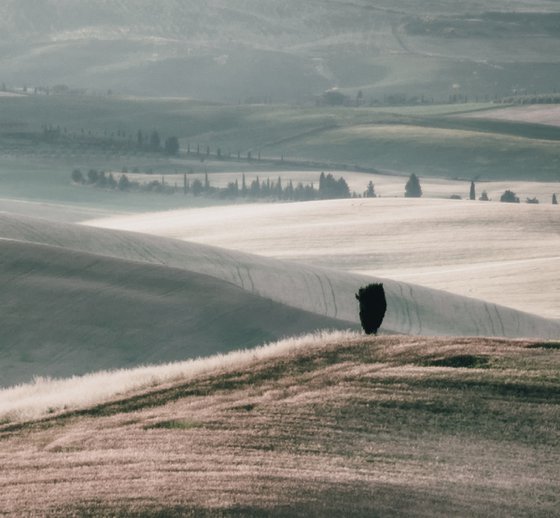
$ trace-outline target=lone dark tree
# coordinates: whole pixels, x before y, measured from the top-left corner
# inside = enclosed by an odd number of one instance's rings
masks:
[[[360,309],[359,314],[362,327],[366,334],[376,334],[384,318],[387,306],[383,284],[378,283],[374,283],[361,288],[355,296],[359,303]]]
[[[471,200],[476,200],[476,194],[474,181],[471,181],[470,191],[469,198]]]
[[[489,199],[488,195],[486,191],[483,191],[479,199],[481,201],[489,201]]]
[[[552,197],[552,203],[553,205],[557,205],[558,203],[556,194],[554,193]]]
[[[413,173],[412,173],[409,178],[405,186],[405,198],[418,198],[422,196],[422,191],[418,177]]]

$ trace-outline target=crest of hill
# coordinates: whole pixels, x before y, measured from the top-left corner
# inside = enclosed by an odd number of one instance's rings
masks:
[[[256,256],[215,247],[137,233],[58,223],[21,216],[0,214],[0,238],[58,247],[64,250],[165,267],[208,276],[269,300],[324,317],[358,325],[358,311],[354,295],[359,287],[372,282],[383,282],[387,296],[388,308],[382,329],[405,334],[440,335],[463,335],[552,338],[560,334],[560,323],[529,314],[477,300],[400,282],[381,279]]]

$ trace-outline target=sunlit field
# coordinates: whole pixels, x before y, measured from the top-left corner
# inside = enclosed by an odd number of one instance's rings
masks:
[[[536,104],[538,105],[520,106],[516,106],[498,109],[463,115],[465,117],[487,119],[501,120],[515,122],[542,124],[554,126],[560,126],[560,105],[546,105]]]
[[[337,334],[306,337],[255,350],[186,364],[111,373],[59,382],[44,382],[0,392],[0,408],[14,419],[45,416],[36,420],[0,424],[2,494],[0,512],[12,515],[80,515],[237,516],[241,515],[448,516],[485,516],[494,508],[505,515],[547,517],[556,514],[559,490],[557,468],[560,458],[558,428],[558,344],[553,342],[397,337],[369,337]]]
[[[560,318],[560,271],[558,267],[560,256],[559,211],[557,206],[457,200],[379,198],[283,204],[252,205],[148,214],[92,221],[88,224],[108,228],[117,228],[149,233],[224,247],[272,257],[301,261],[306,263],[412,282],[498,303],[551,318]],[[380,183],[379,192],[392,188]]]

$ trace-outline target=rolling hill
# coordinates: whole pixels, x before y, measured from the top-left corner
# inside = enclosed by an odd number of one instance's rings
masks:
[[[330,200],[285,204],[251,204],[118,216],[85,222],[98,227],[135,231],[190,241],[277,258],[419,284],[493,302],[550,318],[560,319],[560,270],[560,237],[558,233],[559,208],[546,201],[559,185],[505,182],[495,184],[477,183],[478,194],[487,189],[494,202],[442,199],[454,192],[468,195],[469,182],[439,183],[422,179],[422,186],[427,196],[437,196],[440,188],[440,199],[402,199],[403,178],[373,176],[379,199]],[[514,189],[520,197],[538,196],[542,204],[512,204],[496,202],[505,189]],[[347,176],[357,188],[364,185],[367,175]]]
[[[283,337],[324,328],[348,329],[356,324],[293,308],[256,295],[216,278],[186,270],[105,257],[90,253],[82,253],[66,248],[2,239],[0,250],[2,301],[0,360],[0,385],[6,386],[31,380],[34,376],[51,376],[60,377],[103,369],[119,368],[147,363],[159,363],[203,356],[236,348],[256,345]]]
[[[372,277],[265,258],[219,248],[148,235],[51,222],[27,217],[0,214],[4,290],[0,296],[2,301],[2,327],[7,338],[2,343],[2,385],[28,380],[31,375],[68,375],[104,368],[191,357],[248,345],[290,334],[328,327],[342,328],[358,325],[357,304],[353,295],[359,287],[373,281]],[[560,323],[485,302],[396,281],[384,280],[388,301],[388,310],[382,330],[408,334],[441,335],[470,335],[553,338],[560,333]]]
[[[134,2],[95,0],[81,6],[69,0],[51,0],[39,3],[31,0],[8,0],[0,8],[0,62],[4,81],[13,85],[45,86],[68,85],[73,88],[111,89],[145,95],[178,95],[204,99],[236,101],[250,99],[285,101],[303,100],[336,86],[353,97],[358,90],[378,98],[389,95],[424,96],[447,99],[449,95],[484,96],[507,95],[513,90],[542,90],[557,85],[560,10],[556,2],[546,0],[468,1],[459,3],[448,0],[422,2],[377,0],[373,1],[313,0],[308,2],[263,0],[190,0],[138,1]]]
[[[43,418],[0,424],[2,495],[0,513],[17,515],[148,516],[311,516],[328,515],[361,516],[487,516],[491,514],[544,517],[555,515],[558,504],[559,420],[558,343],[471,338],[372,337],[336,334],[279,343],[252,353],[228,355],[212,367],[212,359],[202,360],[184,374],[166,382],[159,381],[97,401],[94,394],[117,380],[100,375],[96,387],[94,377],[38,385],[45,392],[59,392],[59,401],[71,401],[78,392],[91,403],[52,408]],[[0,390],[0,406],[15,393]],[[113,378],[133,376],[133,372],[114,373]]]

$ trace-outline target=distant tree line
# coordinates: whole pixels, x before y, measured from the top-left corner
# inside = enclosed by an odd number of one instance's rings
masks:
[[[422,191],[419,179],[413,172],[410,176],[405,186],[405,197],[410,198],[422,197]],[[520,203],[520,198],[512,190],[507,190],[500,196],[500,202],[509,203]],[[471,181],[469,192],[469,200],[476,200],[476,189],[475,182]],[[526,197],[526,203],[531,204],[540,204],[539,200],[535,197]],[[480,201],[490,201],[487,192],[484,190],[479,198]],[[557,206],[558,202],[556,193],[552,193],[552,204]],[[454,194],[449,198],[457,200],[462,199],[460,195]]]
[[[505,104],[560,104],[560,93],[548,93],[546,94],[530,94],[514,95],[506,97],[501,98],[498,102]]]
[[[121,129],[97,131],[90,129],[82,128],[78,130],[72,130],[60,125],[44,124],[41,128],[40,134],[34,136],[35,141],[81,148],[96,148],[104,151],[123,152],[129,152],[158,153],[173,156],[178,154],[180,147],[178,137],[170,136],[164,139],[157,130],[146,132],[140,130],[134,135]]]
[[[229,182],[226,187],[215,187],[211,185],[209,176],[206,172],[203,180],[198,178],[191,179],[190,174],[183,173],[182,185],[168,182],[163,174],[160,180],[155,179],[148,182],[141,182],[129,179],[128,171],[125,167],[121,173],[108,173],[91,168],[85,175],[80,169],[74,169],[71,174],[72,181],[77,184],[91,186],[103,189],[136,192],[152,192],[169,194],[180,193],[196,196],[206,196],[224,199],[234,199],[286,201],[303,201],[352,198],[377,198],[374,184],[371,180],[362,194],[351,192],[344,177],[335,178],[332,174],[320,173],[317,189],[313,182],[305,184],[301,181],[296,184],[291,180],[283,182],[280,176],[275,180],[268,177],[264,181],[257,176],[248,182],[244,173],[239,179]],[[404,197],[409,198],[419,198],[423,194],[419,179],[413,172],[406,183]],[[520,198],[512,190],[506,190],[500,197],[500,202],[511,203],[520,203]],[[472,180],[469,193],[469,200],[476,200],[476,187]],[[479,201],[490,201],[486,191],[482,191]],[[526,203],[539,204],[537,197],[527,198]],[[555,192],[552,196],[552,204],[558,205],[557,196]],[[461,199],[460,195],[453,194],[450,199]],[[154,174],[150,171],[146,174]]]
[[[244,173],[240,179],[230,182],[223,188],[212,186],[207,172],[204,176],[204,180],[197,178],[192,180],[187,173],[183,174],[182,186],[166,182],[165,176],[161,175],[161,180],[153,180],[146,183],[130,180],[126,172],[113,174],[91,169],[85,174],[79,169],[74,169],[71,174],[72,181],[77,184],[112,190],[144,192],[155,192],[171,194],[176,193],[190,194],[194,196],[210,196],[225,199],[234,199],[238,198],[263,200],[267,199],[289,201],[301,201],[335,199],[357,197],[357,193],[351,193],[347,183],[343,177],[337,179],[331,174],[321,173],[317,189],[313,183],[305,184],[301,182],[295,183],[291,180],[283,183],[280,175],[276,181],[269,178],[261,180],[258,176],[248,182]],[[369,185],[364,195],[375,195],[373,183]]]

